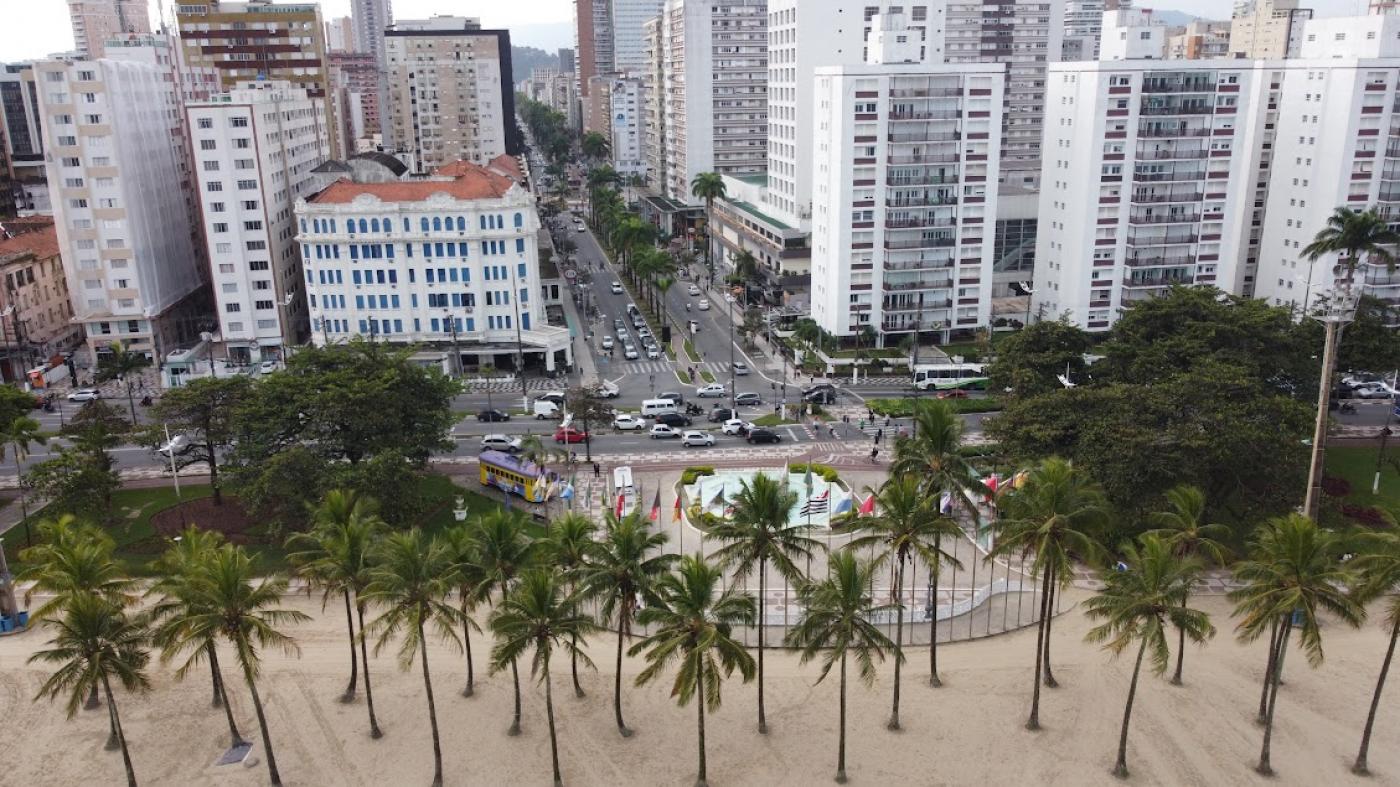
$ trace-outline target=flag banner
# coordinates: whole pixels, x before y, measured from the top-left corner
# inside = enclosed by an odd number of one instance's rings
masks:
[[[649,516],[650,521],[658,521],[660,516],[661,508],[661,500],[660,489],[658,486],[652,505]]]
[[[814,485],[813,476],[811,468],[811,464],[810,462],[806,465],[806,469],[804,477],[804,482],[808,495],[810,495]]]
[[[672,521],[677,522],[681,521],[682,511],[681,499],[678,493],[675,499],[675,503],[673,509],[673,514]]]
[[[841,502],[837,503],[833,511],[834,514],[840,514],[850,512],[853,506],[853,497],[846,497]]]
[[[723,487],[721,487],[715,496],[710,502],[710,507],[722,506],[725,502],[725,495]]]
[[[615,513],[618,518],[622,517],[624,512],[624,504],[625,498],[623,494],[619,493],[617,496],[615,507]]]
[[[828,509],[828,499],[825,494],[820,497],[811,499],[801,507],[800,514],[804,516],[812,514],[819,514],[826,513]]]
[[[559,497],[564,500],[572,500],[575,495],[575,489],[571,484],[565,486],[561,493],[560,491]]]
[[[862,502],[859,511],[859,515],[873,515],[875,506],[876,496],[873,492]]]

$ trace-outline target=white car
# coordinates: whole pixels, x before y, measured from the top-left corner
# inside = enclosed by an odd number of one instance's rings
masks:
[[[746,422],[741,419],[727,419],[722,426],[722,433],[726,435],[743,435],[748,429],[752,428],[752,424]]]
[[[606,398],[618,398],[620,391],[617,385],[608,381],[604,381],[599,383],[596,387],[599,396]]]
[[[710,303],[708,299],[700,299],[697,303],[697,308],[701,311],[706,311],[710,309]]]
[[[79,402],[86,402],[96,400],[101,398],[100,390],[92,388],[82,388],[74,391],[68,394],[66,398],[70,401]]]
[[[639,353],[634,345],[629,344],[624,347],[624,357],[628,360],[637,360],[639,357]]]
[[[1374,383],[1366,383],[1354,389],[1353,394],[1355,397],[1365,399],[1379,399],[1391,397],[1393,395],[1391,390],[1384,383],[1376,382]]]
[[[171,440],[163,445],[158,449],[158,453],[168,457],[172,455],[182,455],[186,453],[193,447],[189,438],[183,434],[176,434]]]
[[[616,416],[613,423],[615,429],[627,431],[634,431],[641,430],[646,428],[646,421],[634,415],[627,413],[623,413]]]
[[[610,350],[615,346],[614,338],[610,335],[605,335],[602,340],[602,348]]]
[[[613,281],[611,284],[611,292],[614,294],[623,294],[623,287],[619,281]]]
[[[586,231],[585,225],[581,224],[576,225],[576,230],[578,233],[582,233]]]
[[[658,359],[662,356],[658,346],[654,344],[646,346],[646,354],[649,359]]]
[[[726,395],[726,389],[724,385],[717,383],[711,383],[697,388],[696,395],[700,398],[718,398]]]
[[[688,294],[692,296],[698,296],[701,292],[697,285],[691,284],[688,288]]]
[[[650,435],[652,439],[662,439],[677,438],[681,436],[681,432],[665,424],[656,424],[651,428]]]
[[[514,438],[504,434],[488,434],[483,436],[481,443],[481,450],[495,450],[510,453],[518,452],[521,448],[522,444],[521,438],[516,437]]]
[[[688,430],[683,433],[682,438],[682,444],[687,447],[705,447],[712,446],[716,443],[714,437],[711,433],[695,430]]]
[[[733,365],[733,371],[735,375],[740,376],[748,375],[750,371],[746,363],[737,360]]]
[[[276,371],[278,367],[278,362],[275,360],[269,360],[261,362],[259,370],[261,374],[268,374]]]

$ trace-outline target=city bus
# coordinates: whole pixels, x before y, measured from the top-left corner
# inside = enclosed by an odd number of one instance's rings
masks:
[[[988,380],[984,365],[971,363],[948,363],[920,364],[913,366],[912,381],[913,387],[918,390],[985,389]]]
[[[630,466],[621,466],[614,469],[614,485],[612,501],[614,512],[619,518],[636,510],[638,503],[638,491],[634,485]]]
[[[509,494],[513,494],[533,503],[541,503],[545,501],[548,488],[543,471],[537,465],[522,458],[498,451],[488,450],[481,453],[479,457],[480,482],[484,486],[499,489]]]

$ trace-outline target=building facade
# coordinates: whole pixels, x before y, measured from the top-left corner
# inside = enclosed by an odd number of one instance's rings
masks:
[[[539,220],[531,193],[506,177],[469,162],[456,162],[431,177],[388,183],[359,183],[344,179],[296,205],[298,235],[311,312],[312,341],[319,346],[356,337],[431,348],[447,356],[450,371],[455,353],[464,367],[516,368],[522,352],[526,363],[550,371],[573,363],[569,330],[547,325],[541,288],[538,245]]]
[[[661,13],[665,0],[608,0],[609,12],[609,26],[612,42],[612,61],[611,72],[622,76],[639,77],[647,67],[647,55],[645,23]]]
[[[633,77],[619,77],[613,79],[610,88],[610,136],[612,165],[617,172],[625,177],[644,175],[646,169],[642,148],[645,132],[645,107],[642,98],[641,80]]]
[[[0,293],[0,321],[0,371],[6,381],[21,379],[23,372],[59,352],[70,350],[82,342],[82,329],[72,319],[73,314],[61,257],[57,232],[51,217],[39,217],[31,220],[4,222],[0,238],[0,277],[4,280]]]
[[[38,97],[31,64],[21,63],[0,66],[0,139],[8,166],[9,186],[7,201],[18,211],[42,213],[52,213],[48,190]]]
[[[348,16],[342,16],[325,21],[325,37],[327,54],[338,52],[359,52],[356,42],[354,20]]]
[[[666,102],[664,66],[664,17],[659,15],[646,21],[644,25],[644,36],[647,55],[647,66],[642,78],[642,98],[644,106],[643,137],[644,180],[651,191],[660,191],[666,182],[665,132],[665,110]]]
[[[515,117],[510,37],[506,30],[482,30],[476,19],[437,16],[427,20],[401,20],[386,32],[386,54],[389,74],[388,107],[391,117],[392,135],[386,142],[411,154],[421,172],[461,159],[483,164],[502,154],[518,155],[522,145]]]
[[[1217,59],[1229,57],[1229,49],[1231,22],[1196,19],[1190,22],[1178,32],[1170,31],[1167,40],[1167,58],[1172,59]]]
[[[1313,9],[1301,8],[1298,0],[1247,0],[1238,4],[1232,18],[1228,44],[1230,57],[1249,59],[1278,59],[1299,57],[1304,25],[1312,18]]]
[[[1121,9],[1104,13],[1098,59],[1106,61],[1129,60],[1165,59],[1167,55],[1168,28],[1156,19],[1151,9]]]
[[[304,90],[279,82],[254,82],[209,100],[185,105],[192,140],[206,247],[224,356],[236,366],[284,358],[288,347],[309,339],[309,324],[293,215],[294,201],[311,193],[316,182],[312,170],[329,156],[324,103],[310,98]]]
[[[381,128],[380,92],[382,71],[373,54],[357,52],[330,52],[328,56],[333,116],[337,136],[346,141],[346,150],[357,150],[362,142],[380,138]]]
[[[103,58],[105,51],[105,42],[112,37],[124,34],[148,34],[152,32],[147,0],[67,0],[74,38],[74,49],[89,59]]]
[[[613,67],[613,51],[610,4],[608,0],[574,0],[575,12],[574,38],[576,63],[574,70],[578,94],[582,104],[581,119],[584,130],[606,133],[607,123],[604,115],[598,115],[590,110],[589,100],[592,96],[592,80],[610,75]],[[598,106],[596,99],[592,106]]]

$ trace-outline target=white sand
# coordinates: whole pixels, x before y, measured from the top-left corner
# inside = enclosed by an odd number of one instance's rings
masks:
[[[873,690],[851,683],[848,775],[862,784],[1109,784],[1130,664],[1081,642],[1088,623],[1077,610],[1056,619],[1054,657],[1061,689],[1043,691],[1041,733],[1026,732],[1035,629],[946,647],[939,652],[945,689],[927,687],[927,650],[911,651],[905,675],[901,734],[884,730],[890,700],[889,663]],[[349,668],[343,618],[301,597],[290,602],[317,617],[293,632],[304,650],[300,659],[269,655],[261,684],[283,780],[290,785],[427,784],[433,772],[421,671],[400,672],[391,653],[372,659],[376,706],[385,738],[369,740],[363,697],[348,706],[337,701]],[[1139,692],[1128,754],[1134,782],[1142,784],[1266,784],[1252,771],[1263,731],[1253,723],[1265,646],[1235,644],[1224,599],[1203,599],[1222,631],[1214,643],[1187,653],[1186,688],[1147,675]],[[1360,631],[1328,626],[1324,667],[1310,671],[1297,651],[1289,655],[1274,741],[1275,784],[1400,784],[1400,686],[1383,703],[1370,758],[1376,777],[1367,783],[1348,773],[1384,649],[1386,633],[1375,623]],[[583,676],[588,698],[574,699],[564,658],[555,659],[554,689],[565,781],[572,784],[613,785],[690,784],[695,776],[695,712],[669,699],[669,684],[632,688],[639,660],[625,662],[624,712],[637,734],[628,741],[617,736],[611,711],[612,640],[599,640],[592,649],[601,671]],[[769,653],[767,699],[771,735],[755,734],[755,686],[732,681],[724,687],[724,707],[707,724],[711,784],[758,785],[826,783],[834,772],[837,712],[835,675],[815,688],[816,665],[800,666],[792,655]],[[23,661],[48,638],[43,630],[0,640],[0,785],[117,784],[123,779],[120,755],[104,751],[106,711],[84,711],[68,722],[60,705],[30,701],[45,673]],[[546,783],[551,772],[542,687],[527,683],[523,736],[506,737],[512,698],[509,673],[487,677],[479,661],[477,695],[460,697],[465,671],[462,657],[438,645],[430,651],[448,784]],[[210,708],[207,671],[176,684],[169,668],[152,670],[156,690],[143,697],[118,696],[138,778],[145,785],[251,785],[267,783],[265,765],[212,767],[227,741],[223,713]],[[250,701],[240,682],[232,694],[244,737],[259,739]],[[225,655],[225,676],[235,678]],[[476,639],[479,658],[487,643]]]

